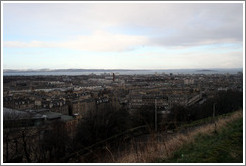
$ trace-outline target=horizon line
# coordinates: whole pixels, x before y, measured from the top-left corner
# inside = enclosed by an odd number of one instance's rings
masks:
[[[172,68],[160,69],[162,68],[158,69],[149,69],[145,68],[141,69],[123,68],[112,68],[114,69],[110,68],[40,68],[36,69],[32,68],[24,69],[8,68],[4,69],[5,68],[1,69],[4,71],[5,70],[195,70],[193,69],[198,70],[215,69],[243,69],[243,67],[239,67],[225,68],[217,68],[213,67],[215,68]]]

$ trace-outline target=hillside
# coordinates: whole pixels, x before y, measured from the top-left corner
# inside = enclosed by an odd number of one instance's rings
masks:
[[[179,163],[243,163],[243,120],[244,119],[240,118],[229,123],[225,126],[221,128],[216,132],[211,133],[207,134],[206,133],[198,134],[195,138],[193,142],[186,144],[174,153],[172,157],[165,160],[161,160],[158,162]]]
[[[153,163],[158,162],[173,163],[177,162],[190,163],[201,163],[205,162],[216,163],[222,163],[243,162],[243,117],[242,110],[225,115],[217,117],[216,124],[216,128],[214,123],[209,123],[201,125],[198,127],[192,127],[186,128],[186,132],[178,132],[174,134],[169,139],[165,140],[161,140],[155,139],[156,136],[144,143],[145,145],[144,149],[140,148],[139,144],[136,142],[132,142],[130,147],[133,147],[129,149],[128,148],[128,152],[121,152],[117,156],[116,153],[112,162],[123,163]]]

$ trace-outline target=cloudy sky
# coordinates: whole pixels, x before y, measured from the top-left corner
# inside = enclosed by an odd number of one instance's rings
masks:
[[[103,69],[174,69],[197,68],[243,68],[243,3],[125,3],[83,3],[3,3],[3,69],[39,69],[43,68],[58,69],[70,68]]]

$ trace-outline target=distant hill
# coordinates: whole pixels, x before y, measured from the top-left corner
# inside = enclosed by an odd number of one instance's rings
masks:
[[[221,68],[205,69],[49,69],[45,68],[43,69],[27,69],[23,70],[17,69],[3,69],[3,73],[5,76],[10,75],[75,75],[84,74],[86,75],[90,73],[98,74],[107,73],[116,73],[129,75],[134,74],[154,74],[158,73],[158,74],[162,73],[169,74],[169,73],[176,74],[224,74],[226,73],[235,74],[239,72],[243,72],[243,68],[237,68],[225,69]]]
[[[17,72],[112,72],[129,71],[151,71],[149,70],[141,70],[125,69],[29,69],[25,70],[11,69],[3,69],[3,72],[7,72],[5,73],[12,72],[10,73]]]
[[[196,72],[217,72],[217,70],[212,70],[205,69],[201,70],[196,70]]]

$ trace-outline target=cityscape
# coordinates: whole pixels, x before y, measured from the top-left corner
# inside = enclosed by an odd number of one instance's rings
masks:
[[[4,86],[3,110],[4,124],[4,136],[8,136],[11,141],[8,145],[4,144],[4,154],[8,154],[8,156],[3,156],[7,159],[21,156],[15,156],[17,150],[19,155],[23,152],[21,132],[24,129],[26,135],[28,151],[34,154],[28,158],[32,161],[37,161],[34,155],[37,151],[41,147],[35,147],[33,141],[42,142],[42,138],[47,136],[45,132],[50,134],[55,129],[51,127],[58,123],[61,127],[66,129],[67,134],[71,139],[75,139],[77,131],[76,130],[79,123],[87,118],[88,114],[96,110],[103,111],[109,108],[113,108],[116,110],[124,110],[133,115],[145,108],[150,108],[155,105],[158,115],[163,117],[158,124],[165,121],[169,114],[173,105],[180,105],[186,107],[194,105],[201,105],[208,100],[213,98],[220,92],[235,91],[241,93],[243,92],[243,75],[241,71],[236,74],[173,74],[157,73],[153,75],[121,75],[114,73],[106,73],[99,75],[92,74],[88,75],[70,76],[66,75],[58,76],[4,76],[3,84]],[[154,118],[154,107],[150,110]],[[28,143],[33,144],[30,149]],[[41,146],[37,143],[36,146]],[[50,152],[47,149],[46,153]]]
[[[132,3],[68,3],[17,3],[0,2],[3,10],[3,29],[10,29],[3,32],[2,101],[2,152],[1,162],[14,164],[23,163],[94,163],[178,163],[241,163],[245,161],[243,147],[245,142],[243,138],[244,92],[244,56],[242,20],[244,6],[244,2],[230,3],[145,3],[138,2]],[[18,29],[14,27],[19,21],[15,18],[20,14],[19,20],[24,22]]]

